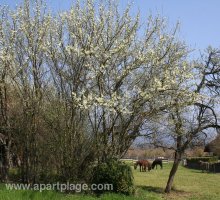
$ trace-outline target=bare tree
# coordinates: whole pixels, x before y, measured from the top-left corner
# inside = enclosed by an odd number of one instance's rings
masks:
[[[219,76],[219,67],[218,60],[216,56],[216,52],[210,51],[207,58],[208,58],[205,62],[205,64],[200,63],[200,67],[196,68],[199,75],[194,84],[188,82],[188,85],[192,84],[191,93],[195,94],[190,104],[190,101],[185,105],[186,100],[180,96],[175,99],[175,102],[170,109],[166,109],[164,113],[161,113],[163,117],[154,122],[150,127],[151,131],[149,135],[151,142],[158,147],[168,148],[174,150],[175,152],[174,162],[170,173],[165,192],[169,193],[171,190],[174,178],[178,168],[180,162],[185,152],[189,147],[196,146],[197,144],[201,145],[201,141],[204,141],[207,137],[207,135],[220,128],[219,124],[218,111],[216,108],[219,103],[218,96],[208,89],[215,87],[215,90],[219,81],[214,77]]]

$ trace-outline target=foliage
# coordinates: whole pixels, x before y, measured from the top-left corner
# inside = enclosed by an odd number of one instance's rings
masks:
[[[133,174],[130,166],[120,161],[112,160],[110,160],[105,163],[101,163],[99,164],[95,167],[93,177],[91,182],[93,183],[100,184],[113,184],[113,192],[121,193],[126,195],[134,193],[134,189]],[[105,191],[97,191],[97,193],[101,192],[101,193]]]

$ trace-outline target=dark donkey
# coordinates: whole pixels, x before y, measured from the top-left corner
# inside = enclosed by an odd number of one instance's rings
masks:
[[[152,169],[154,169],[155,165],[157,170],[157,165],[160,165],[161,169],[163,168],[162,159],[155,159],[152,164]]]
[[[138,164],[140,167],[140,173],[142,171],[146,171],[146,169],[147,167],[149,172],[151,169],[151,163],[147,160],[141,160],[137,161],[134,165],[134,169],[137,169]]]

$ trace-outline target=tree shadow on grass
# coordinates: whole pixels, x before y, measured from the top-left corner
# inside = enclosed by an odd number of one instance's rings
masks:
[[[158,187],[148,186],[139,186],[137,187],[145,191],[152,192],[159,194],[166,194],[164,191],[165,188]],[[176,193],[182,194],[187,192],[183,190],[179,190],[175,188],[172,188],[171,193],[175,193],[178,194]]]
[[[193,171],[193,173],[200,174],[213,174],[213,172],[203,171],[205,172],[201,171],[197,170],[199,171]]]
[[[137,186],[138,188],[144,190],[144,191],[153,192],[159,194],[164,194],[164,188],[159,187],[147,186]]]

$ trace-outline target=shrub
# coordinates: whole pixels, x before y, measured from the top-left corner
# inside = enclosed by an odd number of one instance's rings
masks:
[[[113,191],[110,192],[112,192],[126,194],[126,195],[133,194],[134,192],[133,174],[130,166],[117,160],[110,160],[105,163],[98,164],[95,168],[92,180],[92,183],[99,184],[112,184],[113,186]],[[97,193],[102,193],[107,191],[94,191]]]
[[[208,162],[213,163],[218,162],[218,156],[214,156],[209,158]]]

